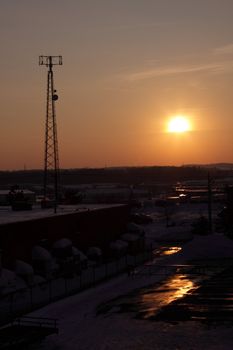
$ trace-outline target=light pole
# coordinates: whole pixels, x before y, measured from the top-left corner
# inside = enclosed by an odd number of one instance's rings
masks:
[[[48,176],[50,173],[54,177],[53,181],[54,191],[54,212],[57,213],[58,197],[58,192],[59,162],[58,149],[57,126],[56,120],[55,105],[55,101],[59,98],[54,88],[53,67],[55,65],[62,65],[62,56],[39,56],[39,65],[44,65],[48,67],[47,82],[47,96],[46,111],[45,134],[45,142],[44,165],[44,199],[46,200],[48,193],[48,187],[49,181]]]

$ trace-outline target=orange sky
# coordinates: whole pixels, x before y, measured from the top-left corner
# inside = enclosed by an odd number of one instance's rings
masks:
[[[233,0],[159,0],[155,1],[149,0],[79,0],[58,0],[55,7],[52,1],[2,1],[0,14],[1,60],[0,113],[1,117],[0,140],[0,169],[43,168],[46,83],[46,68],[38,65],[38,55],[63,55],[64,66],[55,67],[55,84],[60,98],[56,104],[59,142],[60,167],[64,168],[136,165],[179,165],[190,163],[233,162],[233,90],[233,24],[232,20]],[[186,115],[192,122],[193,130],[183,134],[172,134],[165,131],[170,117],[178,114]]]

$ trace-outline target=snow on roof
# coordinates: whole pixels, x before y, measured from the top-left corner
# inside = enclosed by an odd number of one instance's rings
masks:
[[[10,191],[8,190],[0,190],[0,195],[8,195]]]
[[[34,246],[32,249],[32,259],[35,260],[50,261],[52,260],[52,256],[51,255],[45,248],[38,246]]]
[[[115,208],[125,206],[124,204],[85,204],[85,208],[83,205],[70,205],[58,206],[56,215],[54,212],[54,208],[42,209],[38,206],[34,206],[32,210],[20,211],[13,211],[11,207],[7,206],[1,207],[0,214],[0,225],[15,222],[27,221],[31,220],[57,216],[71,214],[79,212],[90,211],[88,210],[95,211],[110,208]]]
[[[35,194],[35,192],[25,189],[21,189],[23,190],[16,190],[16,194],[18,192],[23,192],[23,194]],[[9,194],[11,190],[0,190],[0,195],[7,195]]]

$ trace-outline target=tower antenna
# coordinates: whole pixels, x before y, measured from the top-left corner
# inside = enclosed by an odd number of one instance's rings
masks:
[[[39,56],[39,65],[44,65],[48,67],[47,82],[47,96],[46,111],[45,134],[45,142],[44,165],[44,186],[43,188],[44,194],[45,201],[48,195],[49,181],[49,175],[53,175],[54,197],[54,211],[56,214],[58,202],[58,190],[59,164],[58,147],[57,128],[55,106],[55,102],[59,99],[54,88],[53,67],[55,65],[62,65],[62,56]]]

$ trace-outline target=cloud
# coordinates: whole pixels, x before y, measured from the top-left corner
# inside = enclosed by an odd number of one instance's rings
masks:
[[[230,43],[230,44],[220,47],[214,49],[214,54],[218,55],[233,54],[233,43]]]
[[[203,64],[195,65],[193,64],[187,65],[160,67],[154,69],[150,69],[128,74],[124,76],[124,80],[133,81],[137,81],[141,80],[148,79],[160,76],[169,76],[173,75],[189,73],[202,72],[206,72],[215,73],[223,71],[228,67],[229,69],[229,62],[221,62],[219,63],[215,63]],[[232,61],[231,64],[232,66]]]

